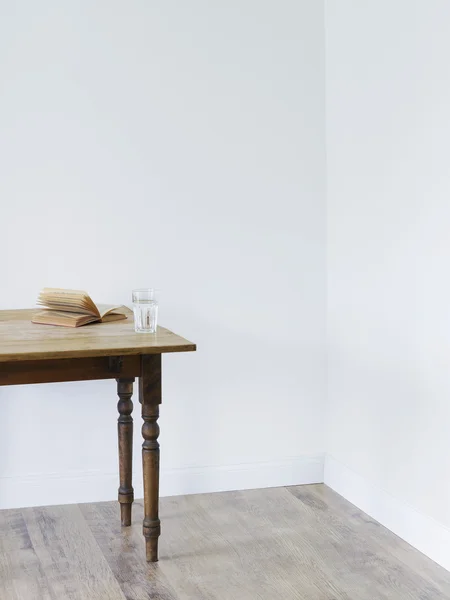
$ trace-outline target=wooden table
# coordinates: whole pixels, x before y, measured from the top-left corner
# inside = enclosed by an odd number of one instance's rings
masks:
[[[132,468],[133,404],[131,399],[135,377],[139,377],[139,400],[142,406],[142,434],[144,439],[142,449],[144,496],[144,510],[143,533],[145,538],[147,561],[158,561],[158,539],[160,534],[159,505],[159,430],[158,421],[161,398],[161,353],[195,351],[196,345],[159,326],[156,334],[135,334],[131,310],[126,320],[85,326],[80,328],[69,328],[32,324],[31,319],[34,310],[9,310],[0,312],[0,385],[28,384],[103,379],[116,379],[118,391],[118,436],[120,484],[118,498],[120,504],[122,526],[131,525],[131,508],[134,497],[132,482]]]

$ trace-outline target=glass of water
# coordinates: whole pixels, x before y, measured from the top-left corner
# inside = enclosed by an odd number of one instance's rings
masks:
[[[137,289],[133,290],[132,295],[135,328],[135,332],[142,333],[156,333],[157,327],[158,307],[157,294],[157,290],[153,288],[148,288],[146,289]]]

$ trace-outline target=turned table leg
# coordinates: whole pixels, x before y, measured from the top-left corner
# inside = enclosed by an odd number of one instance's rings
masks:
[[[159,504],[159,445],[158,441],[159,431],[159,426],[157,422],[159,415],[159,405],[161,401],[161,354],[141,356],[141,376],[139,382],[140,401],[142,405],[142,417],[144,422],[142,428],[143,442],[142,451],[144,495],[144,511],[143,532],[146,543],[146,555],[147,561],[154,562],[158,561],[158,539],[160,535]]]
[[[119,469],[120,475],[120,485],[118,493],[118,500],[120,504],[121,512],[121,522],[122,526],[130,526],[132,505],[134,498],[134,493],[132,485],[132,458],[133,436],[133,419],[131,415],[133,408],[132,395],[134,378],[117,379],[118,397],[119,395],[118,408],[119,415],[118,422]]]

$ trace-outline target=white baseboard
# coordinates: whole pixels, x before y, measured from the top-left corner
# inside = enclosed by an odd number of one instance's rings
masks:
[[[450,571],[450,530],[438,522],[389,494],[329,455],[315,454],[267,462],[222,466],[185,467],[174,469],[162,469],[160,490],[161,496],[165,496],[319,483],[325,482],[331,488],[393,532],[446,569]],[[117,499],[118,473],[106,473],[95,471],[76,471],[68,473],[46,473],[0,478],[0,509],[113,500]],[[136,471],[133,482],[136,498],[143,497],[141,471]]]
[[[339,461],[328,455],[325,459],[324,480],[325,484],[414,547],[446,569],[450,571],[450,530],[430,517],[389,494],[349,468]]]
[[[160,496],[166,496],[294,485],[317,483],[323,483],[324,454],[314,454],[268,462],[223,466],[188,467],[173,469],[161,469]],[[104,501],[117,499],[118,473],[106,473],[95,471],[77,471],[68,473],[46,473],[23,476],[0,478],[0,509],[9,508]],[[143,496],[141,472],[136,472],[133,477],[133,483],[136,499]]]

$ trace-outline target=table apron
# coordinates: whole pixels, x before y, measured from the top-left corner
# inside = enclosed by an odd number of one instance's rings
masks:
[[[90,380],[139,377],[141,369],[141,355],[132,355],[130,356],[96,357],[83,358],[51,359],[4,362],[0,362],[0,386],[11,385]]]

